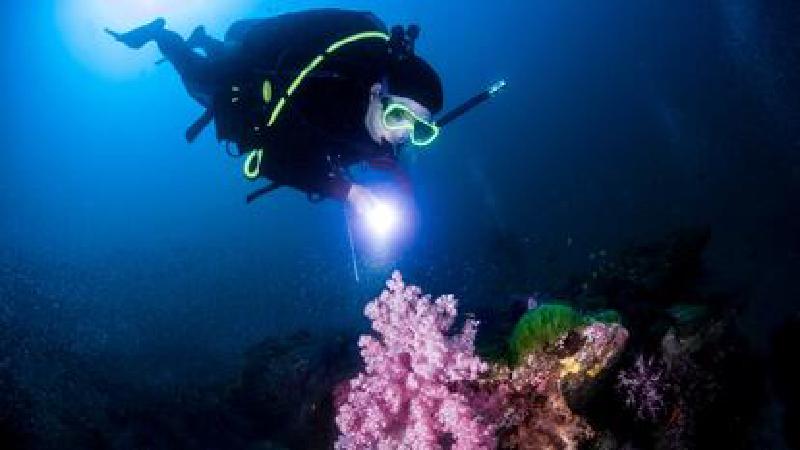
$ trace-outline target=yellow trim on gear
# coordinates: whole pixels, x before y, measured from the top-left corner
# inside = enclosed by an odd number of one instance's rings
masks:
[[[284,106],[286,102],[286,98],[281,98],[272,113],[269,121],[267,125],[271,127],[277,118],[279,114]]]
[[[290,85],[285,94],[278,102],[271,114],[268,124],[270,127],[274,124],[288,100],[300,85],[306,76],[324,61],[325,55],[317,55],[295,78]],[[386,33],[377,31],[369,31],[352,35],[336,42],[326,49],[325,54],[331,54],[346,45],[363,39],[374,38],[382,39],[386,41],[390,41],[390,37]],[[266,80],[265,85],[269,82]],[[265,102],[267,102],[265,94]]]
[[[269,104],[272,99],[272,85],[269,79],[265,79],[262,86],[262,97],[264,101],[265,104]]]
[[[295,90],[306,76],[318,65],[325,59],[322,55],[318,55],[295,79],[290,86],[287,91],[286,97],[291,96]]]
[[[356,41],[367,38],[379,38],[389,42],[390,38],[386,33],[374,31],[369,32],[364,32],[356,34],[340,40],[330,46],[326,51],[327,54],[331,54],[343,46]]]

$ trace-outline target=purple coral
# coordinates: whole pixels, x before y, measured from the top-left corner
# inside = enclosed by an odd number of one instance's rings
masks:
[[[416,286],[406,286],[399,272],[395,271],[381,295],[366,306],[365,312],[378,336],[364,335],[358,341],[366,368],[345,386],[340,397],[336,419],[341,434],[336,443],[336,449],[400,448],[435,449],[445,446],[454,449],[471,449],[494,448],[494,427],[484,421],[472,399],[459,391],[457,384],[475,380],[489,368],[474,353],[474,340],[477,329],[477,321],[467,319],[461,332],[454,334],[448,333],[456,318],[456,299],[452,296],[442,296],[433,301]]]
[[[666,389],[664,369],[650,357],[646,362],[641,353],[632,368],[619,372],[617,387],[624,397],[627,406],[636,411],[637,417],[643,420],[655,420],[662,415],[664,407],[664,394]]]

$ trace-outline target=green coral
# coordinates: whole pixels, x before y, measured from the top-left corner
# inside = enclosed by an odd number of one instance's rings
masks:
[[[553,343],[561,336],[570,330],[596,322],[608,324],[621,322],[621,316],[617,311],[609,309],[602,310],[589,314],[583,315],[570,306],[563,304],[548,304],[528,311],[520,318],[513,330],[508,343],[512,363],[516,364],[527,354],[539,351]]]
[[[541,350],[553,342],[566,332],[587,323],[587,319],[568,305],[550,304],[529,311],[522,316],[514,328],[509,343],[513,363],[519,362],[524,355]]]

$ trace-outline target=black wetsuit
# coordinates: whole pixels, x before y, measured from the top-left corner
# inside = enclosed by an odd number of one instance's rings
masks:
[[[347,166],[361,162],[375,162],[382,168],[398,172],[392,146],[376,144],[367,133],[365,121],[371,86],[383,78],[389,45],[381,38],[367,38],[350,43],[329,54],[325,51],[334,43],[362,32],[387,32],[386,26],[371,13],[326,9],[287,14],[267,19],[245,20],[234,23],[226,33],[224,45],[212,58],[203,58],[193,52],[188,53],[176,42],[166,45],[159,39],[159,46],[181,75],[191,95],[213,113],[218,140],[236,143],[241,153],[264,149],[259,174],[279,185],[296,188],[316,198],[345,198],[350,186],[346,171]],[[297,77],[319,54],[324,56],[322,62],[306,75],[289,96],[288,90]],[[268,81],[272,96],[265,101],[264,81]],[[274,111],[282,98],[285,104],[277,115]],[[272,126],[268,125],[274,114]]]

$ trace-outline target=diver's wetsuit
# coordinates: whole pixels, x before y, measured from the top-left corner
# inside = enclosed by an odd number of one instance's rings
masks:
[[[204,58],[196,53],[176,34],[162,29],[156,40],[162,52],[180,74],[190,94],[213,113],[218,139],[236,144],[242,153],[263,149],[258,175],[268,178],[277,184],[293,187],[307,193],[311,197],[345,199],[350,186],[344,169],[357,162],[377,162],[382,168],[397,171],[396,159],[391,146],[377,144],[370,137],[365,126],[370,87],[382,79],[389,46],[384,39],[363,39],[343,46],[332,53],[325,52],[333,43],[362,32],[387,32],[386,26],[371,13],[326,9],[287,14],[267,19],[245,20],[234,23],[226,33],[224,47],[215,46],[214,57]],[[289,95],[290,88],[301,73],[319,55],[324,55],[324,61],[308,73]],[[282,98],[284,103],[276,115],[275,111]]]

